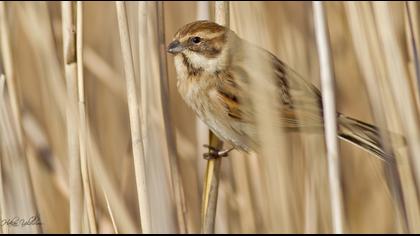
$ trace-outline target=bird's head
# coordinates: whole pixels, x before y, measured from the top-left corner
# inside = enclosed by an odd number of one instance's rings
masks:
[[[178,30],[173,40],[168,46],[167,51],[170,53],[175,55],[175,59],[181,62],[192,70],[204,71],[208,73],[213,73],[219,70],[223,70],[228,62],[228,54],[229,42],[233,36],[235,37],[234,33],[227,28],[210,21],[195,21],[184,26]]]

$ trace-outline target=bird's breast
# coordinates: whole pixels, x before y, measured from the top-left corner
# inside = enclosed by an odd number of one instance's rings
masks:
[[[207,81],[214,79],[215,78],[200,76],[202,77],[194,77],[190,76],[187,78],[178,79],[177,86],[180,94],[184,100],[195,112],[202,121],[220,138],[224,141],[226,141],[243,150],[250,150],[247,145],[246,136],[241,132],[242,128],[240,124],[234,119],[228,115],[225,105],[221,102],[220,95],[215,87]]]
[[[190,73],[188,64],[186,64],[182,55],[177,55],[175,58],[175,65],[177,73],[177,87],[181,96],[188,106],[192,108],[201,120],[220,138],[243,150],[249,150],[248,144],[250,135],[246,134],[246,125],[229,115],[229,113],[223,96],[217,88],[221,86],[221,80],[216,73],[208,73],[207,70],[203,70],[202,73]]]

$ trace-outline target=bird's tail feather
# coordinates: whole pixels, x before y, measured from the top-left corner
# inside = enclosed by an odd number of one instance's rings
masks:
[[[357,146],[362,148],[367,151],[372,153],[382,160],[389,162],[393,160],[384,150],[381,140],[380,134],[378,128],[372,125],[340,114],[338,117],[338,123],[339,125],[338,134],[340,138]],[[399,136],[395,134],[391,134],[391,132],[386,132],[392,140],[397,140],[397,142],[401,144],[405,143],[404,138]]]

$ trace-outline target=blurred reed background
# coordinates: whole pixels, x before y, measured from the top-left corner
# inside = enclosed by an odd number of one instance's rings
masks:
[[[201,155],[207,150],[201,146],[208,143],[208,129],[183,102],[176,89],[176,78],[172,57],[165,54],[165,47],[180,27],[196,19],[215,19],[215,2],[194,2],[0,2],[0,9],[0,152],[0,214],[2,220],[17,217],[25,219],[38,215],[42,224],[17,227],[2,222],[1,233],[55,233],[78,232],[107,233],[148,232],[156,233],[201,232],[200,211],[206,162]],[[316,35],[321,33],[314,23],[312,2],[229,2],[229,27],[240,36],[272,52],[306,79],[321,89],[320,68],[331,66],[334,72],[337,111],[406,137],[406,145],[402,146],[384,132],[382,139],[388,153],[395,158],[395,163],[387,164],[353,145],[339,141],[337,180],[339,195],[330,195],[327,153],[323,134],[311,132],[291,133],[270,129],[274,115],[259,118],[264,150],[263,154],[233,152],[222,160],[215,226],[215,233],[337,233],[337,216],[342,220],[341,231],[355,233],[420,233],[419,187],[420,183],[420,135],[419,130],[420,90],[418,2],[323,2],[329,35],[330,65],[319,64]],[[270,101],[270,93],[255,93],[255,101]],[[275,104],[259,104],[262,113]],[[265,88],[256,83],[255,92]]]

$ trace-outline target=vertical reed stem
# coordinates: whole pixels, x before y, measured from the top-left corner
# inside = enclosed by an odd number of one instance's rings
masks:
[[[150,213],[150,206],[148,197],[145,160],[143,150],[143,143],[141,137],[142,132],[141,131],[139,112],[139,105],[137,100],[134,68],[133,57],[131,52],[131,48],[127,18],[125,2],[121,1],[117,1],[116,4],[117,14],[120,36],[126,82],[127,90],[127,97],[129,109],[130,124],[132,143],[134,163],[136,179],[140,215],[141,221],[142,233],[152,233],[152,227]]]
[[[4,220],[7,216],[6,212],[5,195],[3,183],[3,172],[1,162],[0,163],[0,217]],[[4,94],[5,76],[2,74],[0,74],[0,99],[4,100]],[[4,234],[8,234],[9,232],[7,224],[2,224],[0,230],[1,233]],[[3,153],[0,154],[4,155]],[[2,145],[1,142],[0,145]]]
[[[82,193],[79,148],[78,142],[77,107],[77,83],[76,52],[76,47],[75,28],[73,10],[73,2],[61,2],[62,18],[63,48],[64,65],[67,88],[67,109],[66,114],[68,145],[68,154],[70,169],[70,223],[71,233],[81,233],[82,205]]]
[[[83,5],[82,1],[77,1],[76,24],[76,46],[77,68],[78,87],[79,105],[79,138],[80,152],[81,170],[83,186],[83,193],[85,200],[86,208],[88,219],[89,224],[90,232],[96,234],[97,231],[94,208],[93,204],[92,191],[89,179],[88,162],[87,163],[86,136],[87,128],[86,119],[86,111],[84,90],[83,55]]]
[[[213,234],[215,230],[215,220],[217,205],[218,189],[220,177],[221,163],[221,158],[214,159],[208,160],[207,165],[204,181],[202,204],[202,225],[201,229],[202,233],[209,234]],[[215,20],[217,24],[228,26],[229,24],[229,1],[216,1],[215,6]],[[221,149],[223,146],[223,142],[215,136],[213,132],[209,131],[209,145],[218,149]]]
[[[413,18],[410,9],[409,2],[407,1],[405,1],[405,8],[406,10],[409,27],[409,32],[411,45],[413,53],[415,68],[417,83],[417,88],[420,93],[420,65],[419,61],[417,44],[415,34],[413,23]]]
[[[386,69],[389,75],[387,78],[391,86],[392,93],[397,105],[397,108],[400,113],[401,122],[407,143],[410,158],[410,162],[417,187],[417,192],[420,188],[420,161],[417,157],[420,152],[420,146],[419,148],[420,137],[418,121],[419,119],[415,104],[413,98],[412,90],[408,81],[409,81],[408,71],[406,69],[406,65],[403,64],[404,61],[401,48],[398,43],[397,33],[393,26],[391,10],[389,3],[381,2],[374,2],[373,7],[374,13],[381,45],[383,49],[385,61],[386,65]],[[408,231],[413,230],[410,224]]]
[[[180,233],[187,233],[185,210],[186,210],[185,198],[183,188],[181,183],[179,167],[175,139],[171,126],[172,120],[168,105],[170,104],[169,97],[169,90],[167,66],[166,53],[165,31],[164,22],[164,8],[163,1],[159,1],[157,4],[157,12],[158,32],[160,63],[159,62],[160,70],[160,91],[165,133],[168,146],[168,154],[170,166],[170,171],[173,189],[176,205],[178,225]]]
[[[95,163],[95,167],[92,172],[93,178],[97,184],[101,187],[106,197],[109,204],[108,208],[112,208],[112,211],[110,211],[111,221],[115,221],[114,225],[118,224],[119,231],[115,231],[125,234],[132,234],[136,233],[136,228],[134,222],[133,222],[128,209],[123,200],[122,196],[119,194],[117,185],[115,184],[108,171],[101,157],[98,147],[93,137],[89,126],[87,126],[87,142],[89,146],[87,150],[92,163]],[[114,215],[119,217],[113,217]]]
[[[21,120],[19,108],[18,96],[16,83],[13,66],[9,32],[7,24],[7,19],[5,1],[0,1],[0,33],[1,53],[2,61],[4,64],[4,66],[6,81],[10,95],[10,101],[16,126],[16,129],[18,137],[18,141],[22,144],[22,135]]]
[[[214,234],[215,228],[215,219],[217,206],[218,190],[220,179],[221,162],[221,158],[208,160],[205,174],[203,191],[202,206],[202,225],[201,232],[205,234]],[[214,147],[219,149],[223,147],[223,142],[218,139],[211,131],[209,134],[209,142],[210,146]]]
[[[112,224],[113,228],[115,234],[119,234],[119,233],[115,220],[114,214],[112,210],[109,202],[108,197],[105,191],[103,190],[104,195],[105,199],[108,212],[111,219]]]
[[[333,70],[330,56],[328,31],[325,16],[323,3],[319,1],[314,1],[313,4],[315,30],[318,54],[320,62],[320,67],[322,91],[322,96],[324,123],[326,139],[328,162],[329,178],[331,201],[333,228],[333,232],[337,234],[343,233],[343,217],[342,194],[340,183],[339,150],[338,152],[336,109],[335,100]]]
[[[386,75],[379,69],[380,60],[374,60],[374,55],[379,53],[378,43],[372,42],[373,36],[369,36],[369,31],[372,32],[373,26],[373,17],[371,16],[370,3],[365,3],[347,2],[345,6],[356,55],[365,81],[366,87],[368,91],[369,99],[373,112],[375,122],[381,136],[381,143],[385,153],[393,160],[396,160],[391,140],[388,133],[382,131],[386,130],[387,119],[385,109],[389,110],[389,107],[383,108],[384,101],[381,92],[381,81],[378,82],[378,78],[385,80]],[[406,205],[404,202],[404,194],[397,162],[390,163],[386,163],[385,170],[388,185],[390,190],[393,195],[395,205],[399,215],[397,219],[404,228],[407,228],[407,214]]]

